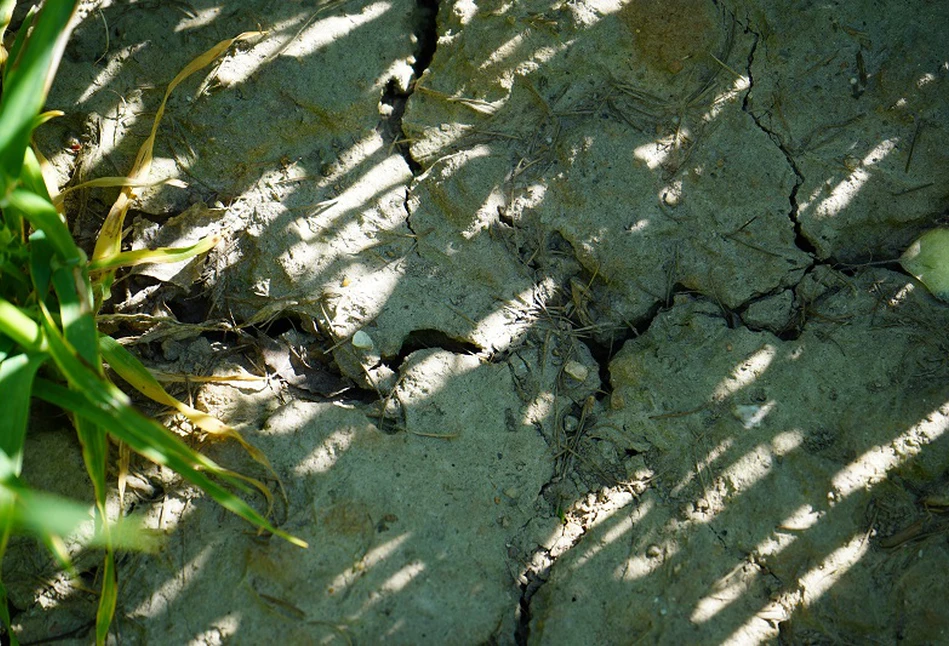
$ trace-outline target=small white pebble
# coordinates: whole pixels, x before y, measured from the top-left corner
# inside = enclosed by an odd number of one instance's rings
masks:
[[[582,364],[574,360],[570,360],[565,363],[563,369],[565,373],[574,379],[579,382],[584,382],[589,374],[588,368]]]
[[[361,350],[371,350],[374,346],[372,339],[366,332],[359,330],[353,336],[351,342],[354,348]]]

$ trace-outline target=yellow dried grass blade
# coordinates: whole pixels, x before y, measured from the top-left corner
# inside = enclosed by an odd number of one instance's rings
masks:
[[[244,32],[233,38],[222,41],[193,60],[170,82],[158,109],[149,135],[140,148],[128,177],[133,180],[137,181],[146,176],[150,169],[155,141],[159,124],[164,112],[167,101],[171,93],[182,81],[211,63],[234,43],[255,37],[265,32]],[[124,187],[111,208],[99,233],[92,259],[98,261],[111,257],[119,253],[121,246],[121,240],[125,217],[135,195],[131,187]]]
[[[36,146],[30,146],[38,162],[41,174],[47,189],[47,193],[51,196],[56,196],[58,191],[58,179],[54,170],[45,157]],[[35,128],[50,120],[64,115],[65,113],[59,110],[51,110],[38,115],[35,121]],[[58,208],[60,207],[54,199],[53,204]]]
[[[68,410],[105,428],[115,437],[124,441],[143,457],[173,470],[201,489],[221,505],[264,530],[269,531],[300,547],[306,547],[306,543],[278,529],[243,500],[219,485],[207,476],[207,472],[244,491],[250,491],[243,483],[249,483],[268,496],[268,506],[273,502],[268,490],[263,484],[219,466],[209,458],[192,450],[166,428],[142,415],[132,407],[128,396],[111,383],[99,376],[78,358],[66,340],[58,335],[55,329],[51,328],[48,334],[50,353],[73,387],[66,388],[39,378],[34,384],[33,392],[34,396]]]
[[[169,178],[158,180],[139,180],[128,177],[110,177],[97,178],[68,187],[61,191],[53,200],[54,205],[58,207],[63,203],[65,196],[74,191],[83,189],[94,188],[110,188],[114,187],[147,188],[160,185],[168,185],[180,188],[185,188],[189,185],[185,182],[175,178]]]
[[[39,166],[41,175],[47,191],[53,204],[59,213],[64,214],[61,206],[56,200],[58,185],[57,187],[58,179],[54,169],[47,159],[38,148],[33,147],[31,149]]]
[[[221,438],[231,438],[238,442],[254,460],[265,467],[276,477],[270,462],[261,451],[246,441],[237,430],[207,413],[198,410],[178,400],[169,394],[145,366],[126,349],[110,337],[102,335],[99,344],[101,353],[110,366],[121,378],[138,391],[153,401],[173,408],[186,417],[192,424],[208,434]]]
[[[268,381],[267,377],[259,376],[244,372],[239,374],[223,375],[198,376],[186,374],[162,372],[163,371],[148,370],[159,382],[170,383],[218,383],[241,382],[264,382]]]
[[[65,113],[60,110],[49,110],[38,115],[34,120],[34,130],[41,125],[55,118],[62,117]]]
[[[67,546],[63,538],[57,535],[47,534],[39,537],[58,565],[78,579],[78,573],[75,568],[69,555]]]
[[[145,264],[164,264],[180,262],[207,252],[215,246],[222,240],[222,236],[216,234],[202,239],[193,245],[187,247],[173,248],[167,247],[156,249],[145,249],[122,252],[106,259],[91,262],[89,266],[90,271],[108,270]]]
[[[124,509],[124,495],[127,484],[127,477],[129,472],[131,453],[130,447],[125,443],[119,440],[118,445],[117,480],[117,486],[119,498],[119,505],[120,509]]]

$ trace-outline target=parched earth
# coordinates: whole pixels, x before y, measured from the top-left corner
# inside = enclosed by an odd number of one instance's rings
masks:
[[[225,238],[207,257],[184,266],[142,268],[119,283],[102,323],[195,404],[234,424],[269,457],[287,495],[275,508],[275,523],[310,543],[307,551],[261,535],[165,471],[134,459],[124,508],[167,536],[160,553],[121,555],[119,604],[112,629],[117,643],[615,643],[944,643],[949,640],[949,337],[949,309],[894,262],[915,237],[943,221],[949,207],[949,4],[924,0],[834,3],[777,0],[375,1],[105,2],[85,3],[48,105],[67,114],[43,127],[37,138],[64,186],[128,171],[170,79],[201,52],[244,31],[260,31],[174,91],[159,132],[153,177],[179,180],[144,189],[129,222],[132,246],[182,245],[214,231]],[[22,643],[90,641],[99,555],[74,546],[81,579],[71,581],[32,541],[16,540],[3,564],[17,633]],[[25,477],[37,485],[78,498],[86,491],[78,449],[62,418],[37,413],[45,429],[30,435]],[[115,192],[78,190],[67,200],[73,230],[88,246]],[[236,445],[200,443],[213,459],[249,474],[267,477]],[[185,434],[185,423],[143,403],[147,410]]]

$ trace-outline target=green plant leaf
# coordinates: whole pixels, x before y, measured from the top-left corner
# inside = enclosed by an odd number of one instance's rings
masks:
[[[4,487],[0,486],[0,560],[1,562],[13,528],[15,495]],[[11,645],[15,646],[18,642],[12,631],[7,600],[7,594],[5,586],[0,581],[0,620],[5,628],[10,640]]]
[[[244,439],[238,431],[210,414],[196,409],[178,400],[170,395],[147,368],[131,353],[123,346],[107,335],[101,335],[99,339],[100,352],[112,369],[127,383],[143,395],[156,402],[173,408],[186,417],[196,427],[213,436],[220,438],[229,438],[238,442],[254,460],[266,468],[275,479],[279,480],[269,461],[263,453]],[[272,498],[269,490],[264,487],[258,487],[267,498],[269,504]]]
[[[3,61],[5,63],[9,60],[16,60],[26,40],[29,29],[20,29],[16,34],[9,50],[7,60]],[[2,13],[0,17],[3,21],[4,32],[9,25],[16,4],[16,0],[3,0]],[[23,19],[22,25],[31,24],[39,8],[35,5],[30,7]],[[4,65],[2,80],[5,84],[7,76],[6,72],[9,66]]]
[[[228,470],[221,467],[208,458],[192,450],[163,426],[143,416],[129,404],[122,405],[119,399],[126,397],[112,385],[115,392],[99,393],[92,397],[63,387],[38,377],[34,383],[34,396],[97,422],[139,454],[156,463],[170,468],[201,489],[222,506],[248,521],[300,547],[307,547],[305,542],[274,527],[260,514],[240,498],[207,476],[205,472],[210,473],[231,485],[248,492],[246,486]]]
[[[4,481],[10,476],[18,476],[22,467],[23,448],[27,426],[32,386],[36,372],[47,357],[42,354],[17,354],[0,361],[0,390],[4,399],[4,414],[0,416],[0,451],[9,461],[4,460],[0,467],[0,481]],[[12,472],[6,473],[6,468]]]
[[[926,232],[910,245],[902,255],[899,261],[902,267],[926,286],[931,293],[942,301],[949,302],[949,228],[935,228]]]
[[[81,524],[91,519],[89,504],[82,504],[55,496],[29,490],[25,488],[16,488],[12,490],[18,498],[15,528],[17,531],[39,536],[46,534],[66,537],[75,532]]]
[[[0,484],[5,489],[5,493],[12,494],[16,500],[13,519],[15,532],[26,533],[39,537],[46,535],[64,537],[71,536],[92,519],[90,505],[52,494],[35,490],[16,481]],[[155,551],[159,545],[157,534],[143,529],[136,520],[121,518],[110,524],[110,538],[115,547],[146,551]],[[105,547],[106,539],[101,531],[95,531],[90,535],[81,539],[84,545],[96,547]]]
[[[5,294],[10,297],[16,302],[25,302],[29,297],[32,287],[28,278],[20,267],[4,259],[0,258],[0,294]]]
[[[203,490],[219,504],[261,528],[303,547],[307,544],[278,529],[231,489],[252,493],[249,482],[271,500],[270,490],[258,481],[223,468],[191,448],[169,430],[137,412],[126,395],[105,377],[96,322],[97,296],[107,294],[116,268],[138,264],[184,261],[209,249],[220,240],[215,235],[187,248],[120,252],[122,224],[136,186],[145,185],[159,121],[170,92],[185,78],[209,64],[235,42],[253,36],[249,32],[220,43],[191,62],[169,84],[148,137],[139,152],[127,179],[118,180],[123,189],[97,240],[95,257],[99,264],[90,266],[83,251],[76,245],[43,177],[43,157],[29,146],[31,132],[58,112],[39,114],[68,37],[70,20],[79,0],[46,0],[29,11],[2,66],[0,105],[0,395],[5,397],[0,425],[0,559],[12,531],[28,531],[43,541],[64,567],[71,567],[63,538],[79,523],[89,523],[89,508],[28,489],[19,480],[28,421],[31,395],[72,412],[87,471],[95,492],[94,541],[106,549],[96,625],[96,644],[104,644],[116,609],[117,593],[114,549],[127,545],[126,523],[107,523],[106,504],[109,435],[146,457],[172,469]],[[178,402],[176,406],[209,433],[231,434],[250,448],[235,431],[217,420]],[[125,360],[123,367],[137,385],[171,399],[142,366]],[[37,376],[40,365],[51,362],[69,386]],[[0,582],[0,617],[13,644],[5,589]],[[0,0],[0,37],[8,25],[15,0]],[[253,449],[254,458],[269,466],[262,454]],[[128,359],[116,351],[109,362]],[[89,277],[96,270],[95,283]]]
[[[35,118],[41,109],[69,34],[68,25],[78,0],[47,0],[35,15],[31,30],[24,24],[11,51],[11,59],[6,62],[3,80],[3,92],[0,98],[0,199],[9,192],[19,177]]]
[[[43,174],[39,159],[37,158],[36,153],[32,148],[28,147],[25,152],[24,157],[24,164],[19,177],[19,181],[21,186],[48,201],[55,206],[49,194]]]
[[[118,591],[114,555],[110,549],[106,554],[103,573],[103,581],[99,604],[96,617],[96,642],[97,646],[105,644],[108,633],[114,614],[117,602]]]
[[[49,293],[52,276],[55,252],[43,231],[34,231],[30,236],[29,271],[36,297],[46,301]]]
[[[84,360],[98,373],[102,374],[101,360],[98,349],[98,333],[93,311],[93,298],[87,272],[84,267],[74,266],[69,268],[59,267],[53,271],[52,281],[60,306],[60,316],[62,328],[66,339]]]
[[[27,189],[20,188],[12,191],[7,197],[7,204],[3,205],[4,211],[11,207],[15,209],[36,228],[44,232],[63,263],[71,265],[77,265],[85,262],[85,255],[75,243],[63,219],[49,200]]]
[[[206,476],[204,470],[247,493],[247,488],[240,477],[190,448],[163,426],[142,416],[133,406],[126,395],[84,363],[55,327],[44,307],[43,325],[50,355],[72,388],[66,389],[41,379],[34,381],[34,395],[67,409],[99,425],[138,453],[158,464],[169,467],[203,490],[221,505],[254,524],[275,534],[296,545],[305,546],[304,542],[275,528],[260,514],[241,499]]]
[[[45,337],[39,325],[29,316],[25,314],[22,310],[0,296],[0,333],[4,334],[27,351],[44,352],[46,347]]]
[[[0,0],[0,42],[2,42],[4,34],[12,18],[13,11],[16,4],[16,0]],[[4,61],[0,58],[0,65],[2,65]]]

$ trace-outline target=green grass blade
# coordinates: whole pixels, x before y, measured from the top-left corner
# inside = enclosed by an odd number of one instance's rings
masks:
[[[53,284],[59,303],[60,322],[66,338],[90,366],[98,367],[101,363],[98,348],[98,333],[93,311],[93,296],[90,282],[85,267],[79,264],[65,266],[55,258],[56,250],[52,245],[45,231],[36,231],[30,237],[30,271],[37,294],[42,296],[47,294],[49,281]]]
[[[2,204],[2,198],[0,198],[0,205],[5,209],[13,207],[36,228],[44,232],[63,263],[71,265],[77,265],[85,262],[85,255],[75,243],[65,223],[51,202],[47,199],[27,189],[19,188],[11,192],[6,198],[6,204]]]
[[[6,194],[19,177],[35,118],[42,107],[69,33],[68,25],[78,0],[46,0],[36,15],[32,28],[25,41],[20,40],[11,53],[14,57],[7,61],[4,76],[2,100],[0,100],[0,195]],[[21,32],[27,31],[25,25]]]
[[[104,381],[98,350],[96,325],[92,313],[90,284],[84,266],[75,265],[71,267],[59,266],[53,270],[52,280],[60,305],[60,316],[64,337],[60,338],[45,309],[43,320],[48,337],[54,337],[54,344],[64,343],[58,364],[62,370],[62,356],[83,360],[73,366],[74,371],[78,368],[92,373]],[[73,421],[81,446],[87,473],[93,485],[96,508],[96,531],[102,535],[105,549],[103,578],[96,623],[96,646],[105,644],[116,606],[117,590],[114,563],[114,549],[106,508],[108,452],[109,446],[105,428],[88,417],[76,416]],[[67,379],[75,388],[75,383],[67,375]]]
[[[196,409],[172,397],[146,367],[131,353],[123,346],[107,335],[99,335],[99,348],[102,356],[116,374],[128,384],[153,401],[173,408],[186,417],[196,428],[217,438],[229,438],[238,442],[252,458],[267,469],[275,479],[279,480],[268,459],[261,451],[245,440],[237,430],[208,413]],[[268,499],[268,504],[272,504],[272,495],[269,489],[256,481],[251,481]]]
[[[39,298],[46,299],[52,278],[55,250],[49,242],[45,232],[36,229],[29,237],[29,272],[35,293]]]
[[[16,0],[0,0],[0,42],[3,42],[3,37],[12,18],[13,11],[16,4]],[[0,66],[2,66],[5,61],[1,56],[0,59]]]
[[[78,577],[69,558],[63,537],[72,534],[91,518],[88,506],[57,496],[35,491],[25,487],[15,476],[0,482],[0,559],[3,555],[9,537],[14,531],[31,534],[43,542],[63,569]],[[134,526],[127,520],[121,520],[114,527],[103,524],[85,544],[91,546],[102,544],[106,549],[102,586],[96,624],[96,644],[104,644],[115,610],[118,595],[114,558],[114,542],[110,535],[112,529],[118,529],[119,545],[128,549],[142,549],[154,551],[158,545],[151,535]],[[17,643],[12,634],[6,603],[6,591],[0,582],[0,616],[13,643]]]
[[[9,459],[9,463],[0,465],[0,480],[6,480],[10,475],[19,476],[22,467],[23,449],[28,419],[32,385],[37,369],[46,359],[45,355],[39,354],[31,355],[19,354],[8,357],[0,362],[0,391],[3,395],[5,412],[0,418],[0,451]],[[11,474],[5,473],[6,469],[11,469]]]
[[[100,601],[96,618],[96,645],[101,646],[105,644],[116,607],[118,594],[116,572],[113,552],[109,551],[106,555],[104,564],[102,588],[100,595]]]
[[[87,418],[75,418],[74,424],[82,449],[82,453],[87,473],[93,485],[96,507],[98,511],[98,518],[97,531],[101,531],[105,538],[107,551],[111,549],[106,513],[108,450],[108,442],[105,430],[94,421]]]
[[[0,485],[0,563],[2,561],[13,526],[15,495],[4,487]],[[8,607],[6,588],[0,580],[0,617],[11,645],[16,646],[18,643],[12,631]]]
[[[16,34],[12,43],[8,51],[8,60],[16,60],[26,41],[26,37],[30,30],[21,28]],[[16,4],[16,0],[5,1],[3,12],[9,10],[10,15],[5,17],[6,21],[3,28],[7,28]],[[27,12],[22,22],[23,25],[33,24],[38,8],[35,4]],[[10,66],[4,66],[2,80],[6,83],[7,70]]]
[[[41,538],[45,536],[70,536],[91,519],[90,505],[45,492],[35,490],[23,485],[19,480],[0,485],[6,493],[12,493],[16,500],[13,518],[13,531],[20,533],[25,533]],[[133,519],[121,518],[110,525],[110,534],[114,541],[114,546],[126,549],[153,551],[158,547],[154,534],[143,529]],[[100,547],[106,546],[106,539],[102,532],[98,530],[87,539],[82,539],[85,545]]]
[[[44,351],[46,346],[44,333],[38,324],[16,306],[0,296],[0,333],[4,334],[27,351]]]
[[[96,363],[90,364],[61,334],[55,326],[47,309],[41,304],[42,322],[51,357],[72,388],[100,406],[105,411],[131,407],[126,396],[106,381],[100,373],[102,364]],[[84,416],[74,420],[88,474],[92,481],[97,505],[103,522],[105,521],[106,474],[108,447],[105,431],[96,418]],[[98,356],[97,343],[94,350]],[[115,391],[110,393],[109,386]]]
[[[63,540],[55,531],[65,525],[69,518],[78,523],[88,519],[88,506],[78,509],[72,508],[65,510],[58,505],[52,509],[46,505],[44,500],[32,500],[31,491],[15,476],[9,476],[0,483],[0,497],[3,501],[4,549],[8,538],[13,533],[24,533],[31,534],[46,545],[60,567],[76,575]],[[1,453],[0,458],[6,458]]]
[[[8,261],[0,259],[0,294],[4,294],[8,296],[16,302],[26,302],[32,289],[29,279],[20,267]]]
[[[115,408],[116,396],[108,394],[87,398],[85,393],[79,393],[40,378],[34,381],[34,396],[97,422],[139,454],[160,465],[169,467],[203,490],[213,499],[227,509],[248,521],[298,546],[306,547],[306,543],[274,527],[260,514],[240,498],[207,476],[205,472],[211,473],[231,485],[247,491],[246,487],[227,470],[221,467],[208,458],[192,450],[163,426],[143,416],[130,406]]]
[[[52,281],[60,306],[60,316],[62,328],[66,339],[91,368],[102,374],[101,360],[98,348],[98,334],[96,322],[93,313],[93,299],[90,282],[84,267],[75,266],[68,268],[59,267],[53,271]]]
[[[25,150],[24,164],[19,177],[20,186],[42,197],[52,203],[42,171],[41,165],[33,149],[29,147]]]
[[[16,637],[13,633],[9,615],[6,588],[0,581],[0,610],[0,618],[6,630],[6,634],[9,640],[10,646],[19,646],[19,643]],[[1,559],[4,553],[0,552],[0,557]]]
[[[53,495],[34,491],[20,484],[0,484],[16,497],[14,531],[40,537],[45,535],[58,536],[67,536],[75,532],[80,525],[91,518],[88,504],[83,504]]]
[[[22,217],[16,210],[7,206],[5,207],[0,207],[0,222],[3,226],[2,231],[3,238],[2,242],[5,249],[9,251],[13,249],[15,245],[22,245],[22,241],[26,239],[26,229]]]

